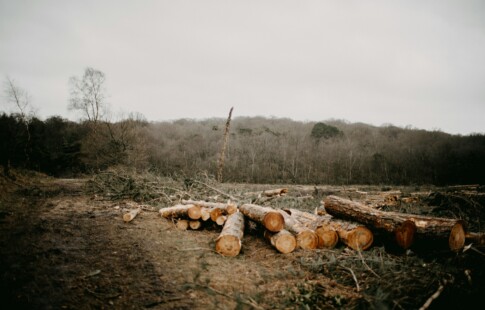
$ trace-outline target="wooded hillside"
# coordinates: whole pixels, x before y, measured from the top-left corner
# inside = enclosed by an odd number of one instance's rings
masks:
[[[364,124],[333,120],[322,122],[299,122],[286,119],[255,117],[238,117],[232,122],[226,155],[224,179],[229,182],[273,183],[340,184],[443,184],[485,183],[485,135],[479,134],[466,136],[452,135],[438,131],[428,131],[410,128],[401,128],[390,125],[377,127]],[[71,122],[59,117],[52,117],[44,121],[34,118],[28,122],[29,135],[21,119],[15,115],[1,114],[0,118],[1,164],[5,171],[10,167],[25,167],[58,176],[101,170],[117,165],[124,165],[140,169],[148,169],[167,175],[189,178],[200,172],[216,175],[218,154],[223,138],[225,119],[189,120],[185,119],[168,122],[147,122],[141,115],[134,115],[115,123],[100,122],[95,126],[90,122],[79,123]]]

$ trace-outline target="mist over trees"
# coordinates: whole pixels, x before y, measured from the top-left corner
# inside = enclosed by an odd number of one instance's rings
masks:
[[[330,184],[454,184],[485,183],[485,136],[481,134],[462,136],[433,131],[395,127],[391,125],[379,127],[336,120],[317,122],[299,122],[288,119],[255,117],[237,117],[232,120],[224,167],[224,181],[229,182]],[[98,120],[95,139],[92,130],[92,121],[74,122],[55,116],[44,121],[31,117],[26,126],[22,115],[2,113],[0,117],[1,164],[4,169],[19,167],[37,170],[56,176],[70,176],[98,171],[117,166],[124,166],[140,170],[149,170],[165,175],[191,178],[200,173],[216,176],[218,159],[223,140],[226,119],[191,120],[187,119],[163,122],[147,122],[141,114],[132,114],[119,121],[113,122]]]

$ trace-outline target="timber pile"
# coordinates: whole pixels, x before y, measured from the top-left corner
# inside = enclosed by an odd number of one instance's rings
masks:
[[[251,203],[243,204],[239,206],[230,201],[224,203],[193,200],[181,200],[180,204],[158,210],[162,217],[173,220],[177,228],[182,230],[191,229],[195,230],[203,227],[205,222],[212,222],[222,227],[221,232],[216,241],[216,252],[226,256],[235,256],[240,253],[247,220],[257,223],[264,231],[263,236],[279,253],[290,253],[297,249],[309,250],[320,249],[332,249],[340,243],[357,251],[369,249],[374,241],[374,233],[383,232],[392,235],[396,244],[405,250],[413,246],[416,240],[427,240],[444,245],[449,250],[457,252],[463,249],[466,241],[481,245],[485,243],[483,234],[465,232],[466,226],[463,220],[384,211],[350,200],[331,195],[322,200],[323,208],[316,209],[314,213],[307,212],[296,209],[276,209]],[[277,190],[265,192],[277,195],[285,195],[286,191]]]

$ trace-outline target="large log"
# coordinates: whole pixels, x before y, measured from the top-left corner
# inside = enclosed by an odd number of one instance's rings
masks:
[[[307,212],[295,209],[284,209],[284,211],[302,223],[302,224],[311,229],[315,232],[318,238],[318,243],[317,248],[325,248],[330,249],[335,247],[339,240],[338,234],[336,230],[330,223],[330,218],[326,218]]]
[[[216,240],[216,252],[217,252],[225,256],[237,256],[241,250],[242,244],[242,240],[244,232],[244,216],[241,212],[237,212],[232,214],[228,217],[222,230],[219,236]]]
[[[465,237],[467,242],[473,243],[473,245],[482,247],[485,246],[485,233],[467,232]]]
[[[295,218],[291,216],[286,212],[280,209],[280,213],[284,217],[285,229],[292,233],[296,235],[297,246],[303,249],[308,249],[312,250],[317,248],[319,241],[317,234],[311,229],[307,227]]]
[[[271,208],[261,206],[252,204],[245,204],[240,206],[239,210],[247,217],[252,220],[260,223],[268,230],[272,232],[277,232],[281,230],[285,227],[285,222],[283,217],[281,213]]]
[[[273,233],[267,230],[264,231],[264,236],[270,243],[274,247],[281,253],[285,254],[293,252],[297,246],[297,242],[295,236],[287,230],[284,229],[276,233]]]
[[[328,196],[324,201],[324,208],[329,214],[353,220],[373,227],[376,229],[383,230],[394,234],[397,244],[405,249],[410,247],[413,243],[415,234],[425,239],[436,239],[447,240],[449,248],[453,251],[458,251],[463,248],[465,241],[465,236],[464,223],[462,220],[433,217],[395,212],[387,212],[375,209],[357,202],[335,196]]]
[[[130,222],[131,221],[140,213],[141,209],[142,208],[139,208],[131,210],[129,212],[124,214],[123,216],[123,220],[126,222]]]
[[[165,208],[161,208],[159,211],[162,217],[169,218],[189,218],[193,220],[197,220],[201,218],[201,207],[197,205],[192,204],[184,205],[181,204]]]

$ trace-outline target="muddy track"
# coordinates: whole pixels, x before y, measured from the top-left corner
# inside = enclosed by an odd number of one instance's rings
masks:
[[[162,279],[161,269],[154,265],[138,234],[131,233],[136,229],[136,225],[128,225],[120,221],[120,211],[108,206],[106,202],[94,201],[88,197],[63,195],[48,198],[42,197],[27,197],[14,194],[3,198],[1,203],[3,218],[0,225],[1,269],[1,292],[3,300],[7,300],[9,305],[16,308],[37,309],[56,309],[103,308],[110,305],[120,308],[138,308],[155,307],[162,304],[169,306],[172,302],[174,308],[191,308],[191,301],[180,299],[180,293]],[[145,213],[144,217],[156,217]]]

